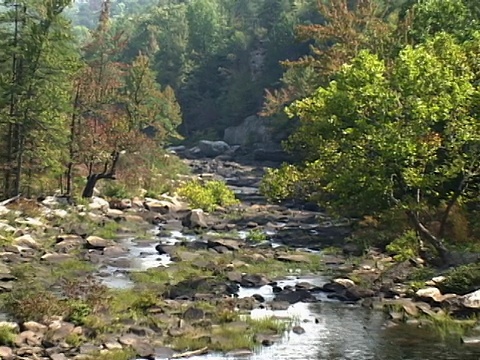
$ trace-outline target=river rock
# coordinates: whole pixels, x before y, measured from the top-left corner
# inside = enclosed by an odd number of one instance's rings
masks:
[[[426,288],[420,289],[414,294],[416,295],[418,299],[428,301],[441,302],[443,301],[444,297],[440,291],[440,290],[435,287],[428,287]]]
[[[238,251],[240,248],[241,244],[239,241],[230,239],[209,239],[208,242],[208,247],[213,248],[219,247],[220,246],[232,251]]]
[[[91,210],[99,210],[103,212],[107,212],[109,209],[109,202],[106,200],[102,198],[95,196],[94,196],[90,199],[90,203],[88,204],[88,208]]]
[[[164,254],[171,255],[175,254],[177,247],[173,245],[172,245],[159,244],[155,246],[156,251],[161,255],[166,255]]]
[[[295,326],[292,328],[292,332],[299,335],[304,334],[306,332],[304,328],[300,326]]]
[[[14,342],[17,347],[21,347],[24,345],[35,346],[39,346],[42,344],[43,334],[32,332],[34,331],[26,330],[17,335],[14,341]]]
[[[56,250],[61,253],[70,253],[72,250],[77,249],[84,246],[85,245],[85,241],[82,237],[75,235],[71,235],[56,243],[54,246],[55,250]],[[60,239],[58,238],[57,238],[57,242]]]
[[[75,326],[74,324],[63,321],[57,320],[52,322],[49,326],[44,339],[53,343],[57,343],[66,339],[69,335],[73,333]]]
[[[269,303],[271,310],[275,311],[279,310],[281,311],[286,310],[290,307],[290,303],[287,301],[278,301],[276,300]]]
[[[347,288],[349,288],[355,286],[355,284],[351,279],[341,278],[337,278],[333,280],[333,283],[337,284],[341,286],[346,289]]]
[[[263,275],[259,274],[246,274],[244,275],[243,275],[241,280],[240,285],[247,288],[258,287],[260,287],[268,284],[269,280]]]
[[[145,201],[145,208],[153,212],[161,214],[161,215],[174,214],[180,211],[185,210],[189,207],[184,203],[178,202],[174,202],[167,200],[160,200],[148,198]]]
[[[13,351],[13,349],[7,346],[0,346],[0,359],[7,360],[13,360],[15,357]]]
[[[280,255],[275,258],[279,261],[289,262],[300,263],[311,263],[311,259],[307,255],[303,254],[286,254],[284,255]]]
[[[202,209],[192,209],[182,221],[183,226],[190,228],[208,228],[206,216]]]
[[[198,148],[200,152],[196,155],[206,157],[215,157],[223,154],[230,150],[230,147],[226,142],[222,141],[215,141],[201,140],[197,145]]]
[[[102,250],[107,247],[115,245],[115,243],[113,240],[101,238],[101,237],[91,235],[87,237],[86,242],[87,248],[92,249],[97,249]]]
[[[46,332],[48,328],[46,325],[33,321],[27,321],[22,324],[22,328],[25,330],[34,332],[35,333],[42,334],[46,333]]]
[[[356,285],[345,289],[344,296],[350,301],[358,301],[364,298],[374,297],[375,293],[373,290],[365,288]]]
[[[193,299],[196,294],[205,293],[209,293],[217,295],[227,295],[231,293],[228,290],[228,284],[217,280],[206,277],[199,277],[185,280],[178,283],[171,287],[164,295],[167,299],[175,299],[179,298],[184,299]]]
[[[51,360],[67,360],[69,359],[65,353],[52,353],[54,354],[50,354],[49,356]]]
[[[480,289],[476,291],[465,295],[460,298],[460,304],[464,307],[466,308],[479,310],[480,308]]]
[[[26,234],[21,236],[14,239],[12,243],[13,245],[33,249],[39,249],[40,246],[36,240],[29,234]]]
[[[204,318],[205,316],[205,311],[199,308],[195,307],[190,307],[185,311],[183,315],[183,319],[190,321],[200,320]]]
[[[109,201],[109,205],[110,209],[124,210],[131,209],[132,207],[132,201],[129,199],[123,199],[117,200],[119,199],[114,199]]]
[[[59,263],[73,259],[73,256],[69,254],[55,253],[46,253],[48,254],[44,254],[41,258],[41,260],[46,261],[50,263]]]
[[[284,290],[281,292],[275,295],[275,301],[283,301],[287,302],[291,304],[294,304],[298,302],[316,302],[317,300],[309,291],[303,290],[292,291],[286,290]]]

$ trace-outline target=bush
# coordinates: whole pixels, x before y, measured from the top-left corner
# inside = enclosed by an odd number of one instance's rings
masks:
[[[474,291],[480,287],[480,264],[470,264],[468,265],[463,265],[451,270],[445,274],[446,280],[440,283],[439,287],[442,293],[453,293],[463,295]]]
[[[261,230],[254,229],[254,230],[249,231],[246,237],[247,240],[251,242],[257,243],[262,242],[268,240],[268,236]]]
[[[178,189],[178,194],[186,199],[193,207],[202,209],[206,211],[211,211],[215,210],[217,206],[231,206],[239,203],[239,202],[232,190],[231,191],[223,181],[210,181],[204,184],[203,184],[198,181],[189,181]]]
[[[267,169],[266,173],[263,178],[260,187],[260,192],[271,201],[279,201],[295,197],[296,193],[296,188],[301,178],[301,174],[295,166],[291,165],[281,165],[283,166],[277,169]]]
[[[417,256],[418,254],[418,240],[416,232],[412,230],[408,230],[401,236],[394,240],[386,246],[386,250],[391,253],[395,254],[394,259],[398,261],[404,261]]]
[[[0,327],[0,346],[9,346],[13,345],[16,337],[15,329],[12,327],[8,325],[3,325],[1,326]]]

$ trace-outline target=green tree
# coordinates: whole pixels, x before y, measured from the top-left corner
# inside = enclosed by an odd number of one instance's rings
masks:
[[[8,24],[2,27],[3,54],[3,65],[8,64],[9,70],[0,77],[0,89],[2,93],[0,105],[0,115],[6,151],[3,155],[4,195],[9,196],[17,194],[24,190],[28,191],[32,184],[31,178],[33,174],[37,176],[50,172],[60,172],[66,140],[66,113],[69,107],[69,89],[72,75],[77,65],[78,55],[73,48],[74,43],[70,25],[62,16],[63,11],[70,2],[66,0],[58,0],[42,2],[32,0],[21,3],[4,4],[5,10],[2,14],[2,21]]]
[[[368,51],[363,51],[349,64],[343,66],[329,85],[320,88],[311,96],[293,103],[288,109],[288,113],[299,118],[302,125],[290,140],[290,146],[297,149],[302,147],[307,171],[315,171],[320,182],[319,189],[324,201],[334,208],[351,214],[364,215],[394,206],[403,209],[414,227],[424,239],[434,246],[444,260],[448,261],[448,251],[441,238],[429,231],[423,222],[421,210],[444,203],[445,210],[441,219],[443,228],[451,209],[465,194],[468,187],[480,174],[480,124],[478,110],[479,88],[473,81],[478,75],[470,64],[470,56],[478,57],[478,33],[475,40],[466,44],[458,44],[451,36],[441,34],[421,46],[404,48],[391,66]]]

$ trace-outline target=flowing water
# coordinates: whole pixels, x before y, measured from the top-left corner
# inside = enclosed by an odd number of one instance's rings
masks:
[[[480,345],[463,345],[458,337],[442,338],[430,329],[404,325],[385,327],[386,319],[384,313],[363,308],[357,305],[351,305],[331,300],[319,294],[321,302],[312,304],[300,303],[295,304],[285,311],[274,311],[262,309],[254,310],[250,315],[254,317],[273,316],[292,319],[305,329],[305,333],[299,335],[292,332],[286,333],[282,340],[269,347],[260,347],[254,354],[241,358],[248,360],[480,360]],[[167,266],[171,261],[167,255],[158,255],[155,249],[156,243],[137,243],[132,239],[126,239],[123,244],[130,251],[125,257],[130,265],[122,268],[110,266],[103,270],[102,281],[110,287],[119,288],[126,288],[133,285],[128,278],[128,271],[137,271],[159,266]],[[267,301],[273,298],[272,288],[268,285],[257,289],[240,289],[239,297],[261,294]],[[299,281],[307,281],[315,285],[321,285],[328,280],[322,277],[290,279],[280,282],[279,286],[292,285]],[[221,354],[211,354],[203,356],[190,357],[191,360],[226,360],[239,358]],[[174,231],[169,238],[162,239],[163,243],[171,244],[188,238]]]

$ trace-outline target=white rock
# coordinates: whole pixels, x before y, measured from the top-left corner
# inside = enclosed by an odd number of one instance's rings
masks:
[[[15,222],[19,224],[32,226],[35,227],[42,227],[46,225],[43,222],[36,218],[26,217],[28,218],[22,219],[16,219]]]
[[[111,218],[115,218],[120,217],[124,215],[124,212],[122,210],[114,209],[108,209],[106,213],[107,216]]]
[[[91,202],[89,203],[88,208],[91,210],[100,210],[106,212],[108,211],[109,207],[109,202],[102,198],[94,196],[94,197],[91,198]]]
[[[54,209],[52,212],[52,213],[55,217],[62,218],[62,219],[67,217],[68,216],[68,212],[66,210],[62,209]]]
[[[42,201],[42,205],[52,208],[60,206],[68,205],[68,200],[66,197],[48,196]]]
[[[28,234],[15,238],[12,243],[12,244],[16,246],[24,247],[32,249],[38,249],[40,246],[36,240],[29,234]]]
[[[0,206],[0,216],[2,216],[8,214],[10,211],[7,207],[3,206]]]
[[[348,288],[355,286],[355,282],[349,279],[343,278],[336,278],[338,279],[334,279],[333,282],[343,286],[343,287]]]
[[[4,232],[8,232],[12,233],[16,231],[17,229],[14,227],[9,225],[8,223],[0,221],[0,230]]]
[[[434,277],[431,279],[434,283],[438,284],[443,282],[447,279],[446,278],[445,276],[436,276],[438,277]]]
[[[468,294],[467,294],[462,297],[461,296],[461,301],[462,305],[468,308],[475,309],[480,309],[480,289]]]

